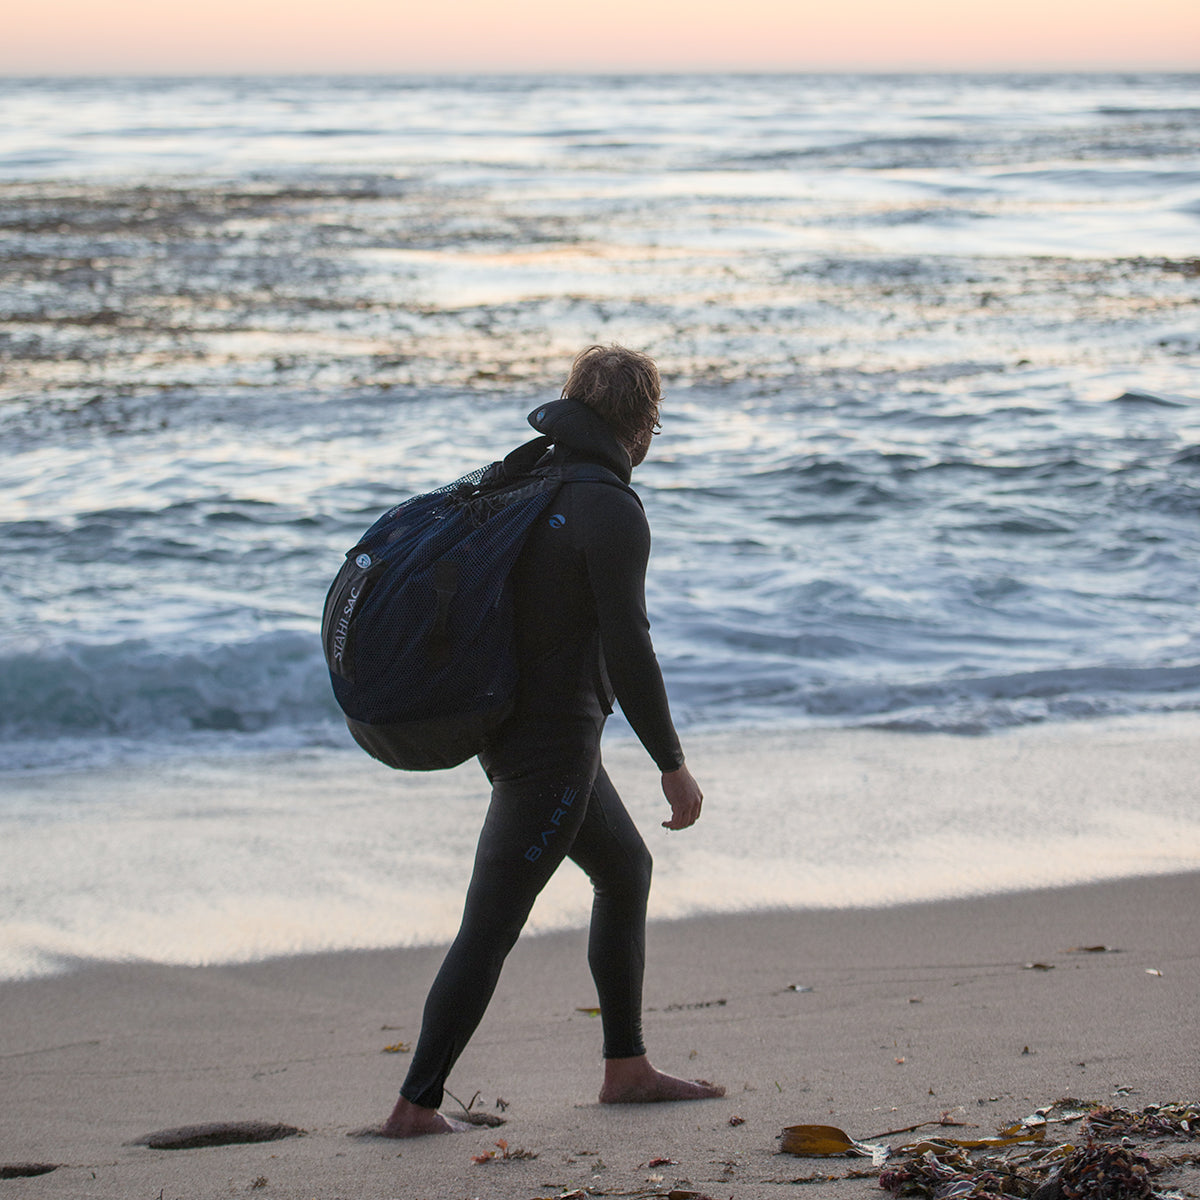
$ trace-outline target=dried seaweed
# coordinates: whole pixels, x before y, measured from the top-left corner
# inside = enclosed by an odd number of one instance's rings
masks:
[[[877,1165],[887,1157],[887,1148],[880,1145],[871,1145],[857,1141],[835,1126],[809,1124],[786,1126],[781,1133],[781,1152],[797,1156],[806,1157],[862,1156],[871,1158]]]
[[[1138,1113],[1108,1105],[1089,1105],[1065,1098],[1002,1130],[997,1138],[955,1142],[950,1139],[930,1139],[895,1151],[909,1160],[889,1167],[880,1174],[880,1187],[902,1197],[922,1197],[928,1200],[1093,1200],[1150,1200],[1159,1195],[1151,1183],[1153,1175],[1200,1158],[1197,1154],[1152,1160],[1127,1143],[1129,1138],[1200,1138],[1200,1105],[1179,1103],[1147,1106]],[[1050,1126],[1081,1120],[1084,1145],[1050,1145],[1045,1140]],[[1036,1149],[1001,1156],[989,1154],[973,1158],[971,1152],[1007,1147],[1037,1142]],[[1115,1145],[1101,1139],[1125,1138],[1127,1144]]]
[[[454,1118],[473,1125],[494,1128],[507,1124],[506,1119],[495,1114],[481,1111],[474,1111],[474,1105],[481,1099],[481,1094],[478,1090],[473,1096],[469,1103],[465,1104],[456,1096],[445,1088],[445,1094],[451,1098],[462,1110],[462,1114]],[[498,1099],[496,1103],[502,1111],[508,1107],[507,1101]]]
[[[1095,1138],[1108,1138],[1138,1136],[1151,1138],[1168,1137],[1181,1137],[1188,1138],[1200,1136],[1200,1103],[1175,1103],[1160,1106],[1156,1105],[1147,1106],[1137,1113],[1107,1105],[1092,1109],[1086,1116],[1085,1126]]]
[[[496,1148],[481,1154],[472,1156],[472,1162],[480,1165],[497,1160],[506,1161],[535,1159],[539,1156],[537,1152],[519,1148],[511,1148],[506,1140],[500,1139],[495,1144]]]
[[[1152,1168],[1148,1159],[1130,1147],[1090,1143],[1075,1152],[1064,1164],[1058,1174],[1036,1193],[1038,1200],[1130,1200],[1148,1200],[1155,1195],[1150,1179]]]

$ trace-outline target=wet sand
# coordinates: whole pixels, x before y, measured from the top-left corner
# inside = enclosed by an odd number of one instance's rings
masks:
[[[1,1161],[58,1164],[57,1171],[0,1185],[21,1197],[215,1197],[253,1192],[269,1197],[536,1197],[584,1187],[596,1194],[666,1194],[672,1186],[737,1198],[780,1195],[790,1181],[817,1174],[840,1177],[807,1187],[806,1196],[878,1195],[876,1180],[843,1178],[864,1161],[802,1159],[777,1154],[780,1128],[800,1122],[832,1123],[861,1139],[949,1114],[985,1135],[1065,1095],[1137,1107],[1194,1098],[1200,1089],[1200,966],[1195,937],[1200,874],[1185,874],[884,909],[759,913],[653,924],[650,934],[646,1027],[652,1057],[663,1069],[724,1082],[727,1098],[691,1105],[603,1108],[595,1100],[600,1078],[600,1034],[585,959],[585,934],[577,931],[521,940],[484,1023],[450,1079],[454,1095],[508,1123],[405,1144],[346,1136],[386,1116],[404,1072],[426,988],[441,957],[437,948],[300,957],[234,967],[90,966],[59,977],[0,985]],[[198,1123],[250,1120],[289,1123],[305,1135],[262,1144],[161,1151],[128,1144],[155,1130]],[[476,1164],[502,1138],[512,1157]]]

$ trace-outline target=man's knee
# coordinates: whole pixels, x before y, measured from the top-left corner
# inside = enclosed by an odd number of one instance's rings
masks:
[[[613,890],[618,892],[629,902],[644,905],[650,892],[653,863],[652,855],[644,843],[640,842],[629,850],[623,870],[618,875]]]
[[[648,894],[650,888],[653,866],[653,858],[648,848],[642,843],[639,849],[639,853],[635,855],[636,870],[637,876],[644,891]]]

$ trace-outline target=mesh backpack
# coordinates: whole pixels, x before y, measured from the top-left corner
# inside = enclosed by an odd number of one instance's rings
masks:
[[[509,574],[537,517],[547,509],[559,489],[577,479],[608,483],[634,494],[613,472],[595,463],[537,465],[553,443],[545,435],[516,448],[507,457],[435,491],[410,498],[381,516],[349,551],[326,596],[321,636],[334,692],[354,739],[371,755],[392,768],[428,771],[455,766],[478,753],[484,739],[511,713],[518,676]]]

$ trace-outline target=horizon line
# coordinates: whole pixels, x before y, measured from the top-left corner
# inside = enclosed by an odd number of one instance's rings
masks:
[[[262,78],[359,78],[366,79],[431,78],[466,75],[507,78],[596,78],[600,77],[721,75],[774,77],[859,75],[880,77],[919,75],[966,76],[1026,75],[1030,76],[1139,75],[1200,76],[1200,66],[1124,65],[1078,66],[901,66],[755,67],[745,66],[641,67],[631,66],[582,68],[449,66],[438,68],[350,68],[328,69],[306,68],[230,68],[155,70],[129,69],[58,69],[10,71],[0,66],[1,80],[34,81],[49,79],[145,79],[150,80]]]

